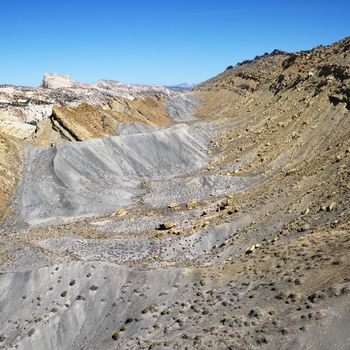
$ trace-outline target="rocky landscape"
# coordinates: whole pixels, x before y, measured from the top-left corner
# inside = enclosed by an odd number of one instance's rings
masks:
[[[308,51],[290,53],[277,50],[227,68],[224,72],[186,92],[157,86],[132,85],[111,81],[101,81],[90,85],[75,82],[67,76],[47,74],[40,88],[0,86],[0,168],[1,190],[0,217],[0,349],[225,349],[350,349],[350,229],[349,225],[350,93],[350,37],[328,46],[320,46]]]

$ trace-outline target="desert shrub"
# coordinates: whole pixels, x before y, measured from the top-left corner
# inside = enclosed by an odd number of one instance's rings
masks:
[[[112,337],[114,340],[118,340],[120,337],[120,330],[118,329],[113,333]]]
[[[142,312],[144,314],[148,313],[149,312],[153,312],[156,306],[155,304],[151,304],[147,306]]]
[[[39,129],[38,121],[37,120],[33,120],[27,123],[28,124],[29,124],[33,126],[35,126],[36,129],[35,132]]]

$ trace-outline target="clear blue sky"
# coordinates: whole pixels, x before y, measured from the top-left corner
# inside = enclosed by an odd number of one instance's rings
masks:
[[[308,49],[320,44],[328,44],[350,35],[350,0],[292,0],[288,1],[256,0],[247,1],[241,0],[123,0],[62,0],[58,1],[2,0],[0,10],[0,83],[8,83],[38,86],[44,73],[53,71],[70,75],[74,80],[90,82],[104,78],[130,82],[172,84],[188,81],[200,82],[224,70],[227,66],[277,48],[290,51]]]

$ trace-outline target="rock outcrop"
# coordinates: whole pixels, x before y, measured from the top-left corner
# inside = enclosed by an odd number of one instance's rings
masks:
[[[15,144],[20,145],[28,143],[36,145],[52,146],[67,141],[79,141],[118,134],[118,123],[142,123],[150,125],[169,125],[171,121],[167,109],[167,97],[176,93],[162,86],[150,85],[138,85],[126,84],[110,80],[102,80],[92,85],[77,83],[67,76],[54,73],[44,75],[42,86],[37,88],[5,85],[0,85],[0,133],[8,140],[14,140]],[[10,156],[16,154],[12,152],[1,158],[4,167],[1,171],[12,173]],[[5,208],[16,181],[9,181],[6,185],[7,195],[3,196]],[[13,164],[20,164],[19,159],[13,158]],[[4,212],[0,210],[0,216]]]
[[[102,80],[90,85],[88,84],[77,83],[67,76],[54,73],[49,73],[44,76],[42,87],[37,88],[10,86],[0,86],[0,121],[4,121],[6,125],[8,120],[14,120],[11,131],[17,129],[19,132],[10,132],[16,137],[25,138],[35,137],[34,129],[28,128],[25,123],[42,123],[52,115],[53,107],[72,108],[79,108],[84,104],[101,110],[101,114],[108,114],[110,110],[114,110],[124,116],[124,122],[127,114],[132,118],[134,114],[137,119],[131,121],[138,121],[142,119],[146,122],[154,117],[155,111],[159,115],[158,119],[166,120],[167,114],[165,107],[165,103],[161,100],[175,94],[175,92],[164,87],[155,85],[139,85],[127,84],[110,80]],[[0,126],[0,131],[8,132],[9,128]],[[153,108],[153,111],[149,117],[146,112]],[[115,107],[119,103],[121,107]],[[129,106],[135,104],[134,108]],[[96,136],[103,136],[100,134],[96,134]],[[28,132],[32,129],[32,133]]]
[[[68,76],[55,73],[47,73],[46,75],[45,73],[41,86],[44,88],[52,89],[63,88],[73,88],[75,85],[74,81]]]

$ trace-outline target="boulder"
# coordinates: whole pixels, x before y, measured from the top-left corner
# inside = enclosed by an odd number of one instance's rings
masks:
[[[193,209],[197,207],[198,203],[196,199],[193,199],[189,201],[186,206],[188,209]]]
[[[165,223],[161,223],[159,226],[159,230],[168,230],[176,226],[177,225],[173,222],[163,222]]]
[[[179,205],[175,202],[173,202],[169,204],[168,207],[169,208],[177,208],[178,206]]]
[[[121,216],[119,217],[127,215],[128,211],[124,208],[119,208],[121,209],[116,210],[115,215],[117,216]]]

